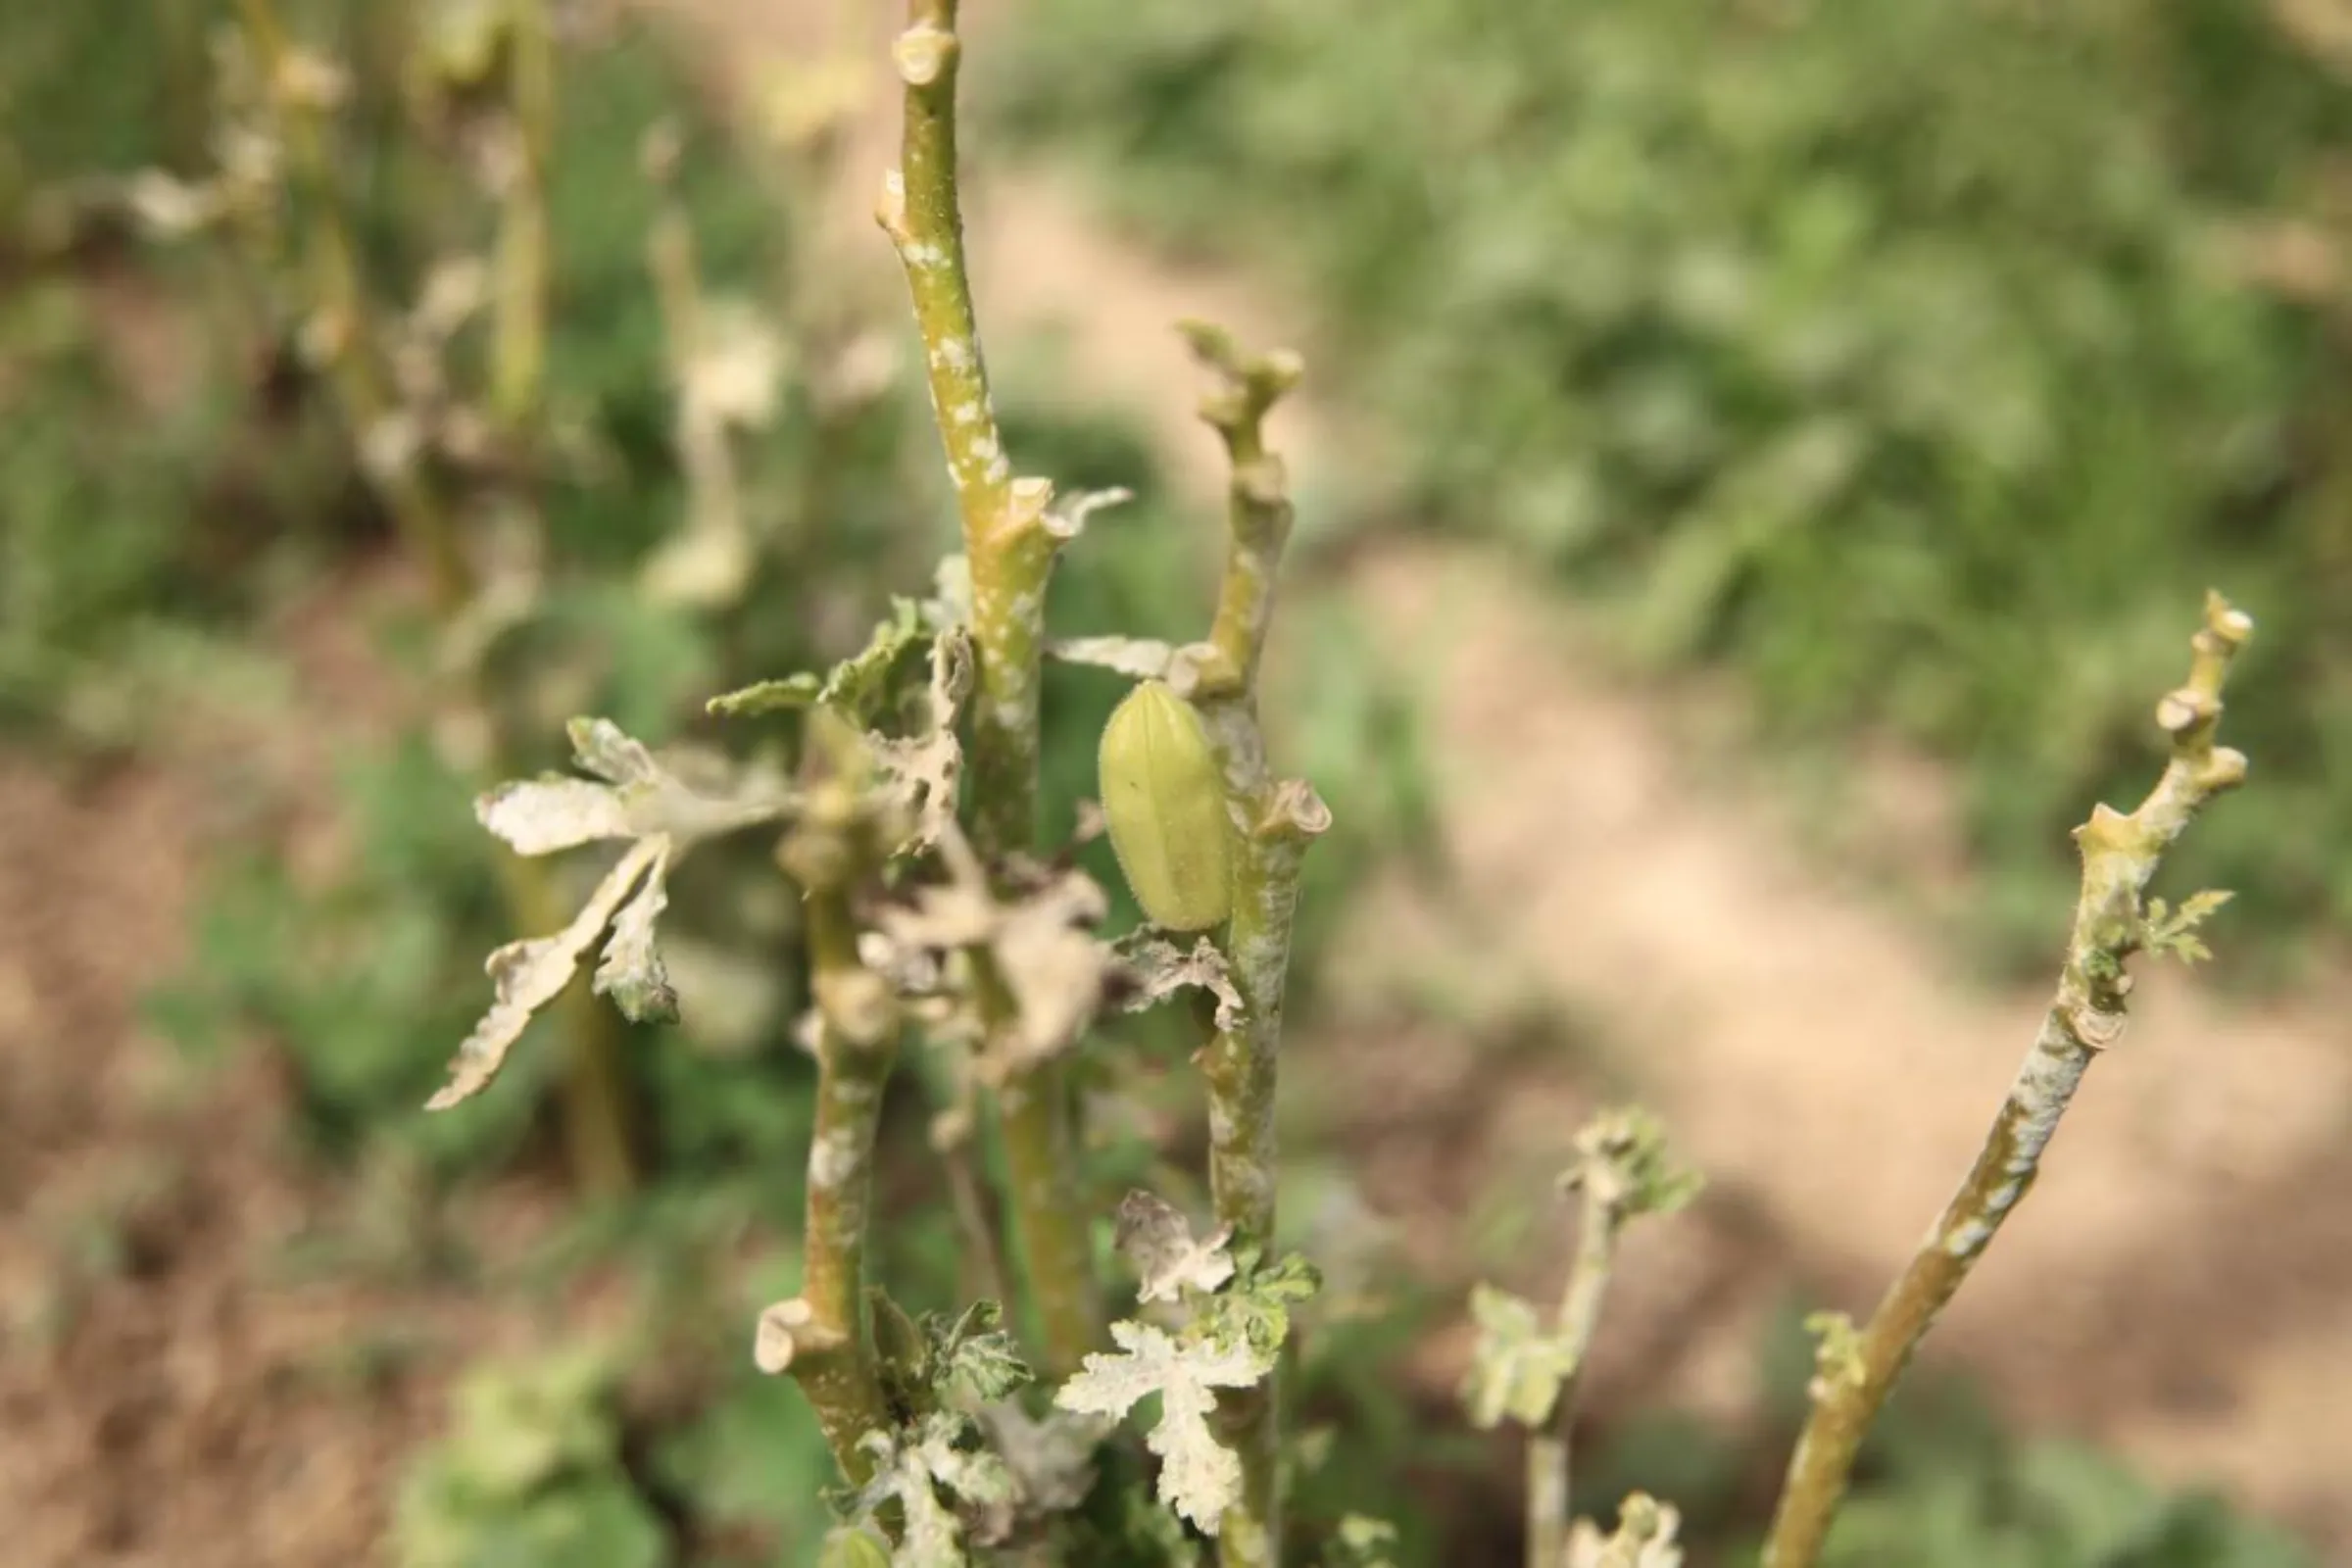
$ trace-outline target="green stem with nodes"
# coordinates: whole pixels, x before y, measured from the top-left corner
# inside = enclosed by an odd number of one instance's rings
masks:
[[[445,625],[458,619],[474,598],[477,586],[448,497],[415,460],[371,458],[372,437],[397,411],[390,372],[340,203],[323,121],[334,95],[291,43],[270,0],[240,0],[240,16],[298,194],[307,206],[303,257],[318,337],[338,403],[371,487],[387,510],[408,552],[425,567],[432,611]],[[595,1000],[584,980],[575,980],[556,1004],[571,1056],[563,1089],[564,1133],[573,1175],[588,1192],[610,1197],[635,1185],[636,1166],[618,1021]],[[568,915],[546,867],[537,861],[502,855],[497,873],[511,924],[535,933],[560,928]],[[510,306],[544,326],[544,268],[535,293],[511,301],[502,288],[500,340],[507,339]],[[494,732],[487,771],[492,779],[517,776],[507,738]],[[490,711],[484,694],[470,682],[449,699],[478,712]],[[541,118],[518,76],[516,109],[525,121]],[[537,368],[527,404],[536,406]]]
[[[1293,516],[1282,461],[1264,445],[1264,417],[1301,374],[1295,354],[1244,357],[1222,331],[1192,322],[1185,329],[1197,355],[1219,378],[1200,412],[1221,436],[1230,458],[1229,544],[1210,639],[1190,693],[1217,749],[1234,832],[1233,902],[1221,946],[1244,1008],[1236,1027],[1215,1032],[1200,1058],[1209,1102],[1211,1190],[1217,1220],[1232,1229],[1234,1245],[1271,1251],[1275,1233],[1277,1070],[1293,922],[1305,848],[1330,825],[1330,811],[1304,782],[1270,778],[1257,717],[1258,673],[1274,605],[1274,584]],[[1223,1564],[1271,1568],[1281,1557],[1280,1368],[1262,1384],[1219,1396],[1219,1430],[1243,1462],[1243,1498],[1220,1522],[1218,1544]]]
[[[971,834],[976,848],[992,861],[1034,846],[1038,795],[1040,668],[1047,589],[1058,541],[1046,522],[1050,487],[1042,480],[1012,478],[990,396],[970,291],[958,201],[955,113],[959,49],[955,0],[908,0],[906,27],[893,49],[905,89],[901,166],[889,173],[876,215],[905,265],[936,418],[956,490],[971,584],[975,675],[969,753]],[[1077,1187],[1073,1094],[1059,1063],[1048,1062],[1012,1075],[999,1097],[1013,1211],[1049,1370],[1070,1372],[1096,1341],[1100,1318],[1090,1235]],[[992,1007],[991,1026],[1010,1026],[1010,1013]]]
[[[1532,1430],[1527,1455],[1527,1568],[1566,1568],[1570,1539],[1571,1439],[1583,1370],[1596,1334],[1620,1241],[1627,1225],[1642,1215],[1673,1212],[1696,1194],[1696,1177],[1669,1166],[1663,1135],[1654,1119],[1637,1107],[1602,1112],[1580,1131],[1576,1140],[1577,1162],[1564,1175],[1562,1185],[1580,1198],[1577,1250],[1563,1293],[1551,1338],[1566,1366],[1550,1410]]]
[[[2147,798],[2129,815],[2099,805],[2076,835],[2082,861],[2082,889],[2056,996],[1970,1171],[1917,1251],[1836,1366],[1826,1367],[1791,1460],[1763,1555],[1763,1568],[1811,1568],[1818,1560],[1865,1434],[1923,1337],[2033,1184],[2054,1132],[2094,1057],[2119,1039],[2127,1023],[2128,959],[2148,944],[2142,897],[2168,849],[2211,800],[2242,783],[2248,766],[2242,754],[2214,744],[2229,664],[2252,632],[2251,618],[2209,594],[2204,626],[2193,639],[2190,678],[2159,704],[2156,718],[2171,740],[2171,760]]]
[[[1583,1363],[1597,1329],[1620,1232],[1619,1218],[1590,1184],[1583,1198],[1577,1256],[1560,1306],[1556,1333],[1573,1357],[1572,1368],[1564,1379],[1548,1429],[1536,1432],[1530,1439],[1526,1458],[1528,1536],[1525,1560],[1528,1568],[1561,1568],[1566,1560],[1571,1490],[1570,1442]]]
[[[860,805],[854,787],[837,780],[779,851],[787,870],[806,888],[810,960],[819,1023],[817,1110],[808,1166],[804,1282],[800,1296],[767,1308],[760,1320],[756,1355],[763,1371],[789,1371],[809,1400],[843,1474],[855,1485],[870,1479],[874,1462],[862,1440],[891,1429],[865,1298],[863,1262],[869,1217],[873,1153],[885,1091],[898,1052],[900,1021],[888,985],[859,961],[848,889],[861,862],[850,836]]]

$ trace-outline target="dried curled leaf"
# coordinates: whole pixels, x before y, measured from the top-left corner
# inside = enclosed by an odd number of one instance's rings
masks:
[[[1079,1507],[1093,1487],[1095,1479],[1094,1453],[1114,1424],[1102,1417],[1051,1409],[1041,1418],[1031,1418],[1017,1400],[1003,1399],[981,1407],[976,1417],[1013,1477],[1024,1513],[1044,1517]]]
[[[1175,1299],[1185,1288],[1213,1293],[1234,1276],[1236,1264],[1226,1250],[1232,1227],[1223,1227],[1204,1241],[1195,1240],[1190,1222],[1182,1212],[1151,1193],[1132,1190],[1121,1202],[1117,1215],[1116,1246],[1137,1270],[1141,1283],[1139,1301]]]
[[[1086,664],[1108,669],[1142,680],[1166,680],[1174,665],[1179,649],[1163,641],[1118,637],[1087,637],[1057,640],[1049,646],[1049,655],[1061,662]]]
[[[862,725],[870,723],[885,704],[893,670],[902,654],[928,635],[922,623],[919,606],[912,600],[893,599],[891,616],[878,623],[863,650],[838,664],[822,678],[808,672],[761,682],[710,700],[706,710],[721,716],[744,716],[778,710],[802,709],[820,702],[838,709]]]
[[[791,795],[772,779],[747,774],[726,792],[714,794],[693,787],[662,765],[646,747],[604,718],[577,718],[567,726],[577,765],[594,780],[552,775],[502,784],[476,799],[476,819],[520,854],[536,856],[596,841],[664,834],[682,849],[707,838],[782,816],[792,807]]]
[[[962,759],[956,732],[957,718],[970,693],[973,676],[972,648],[968,632],[956,626],[940,631],[932,640],[930,682],[926,692],[924,719],[916,734],[904,738],[868,736],[876,760],[897,785],[902,802],[915,821],[915,831],[900,853],[916,854],[934,847],[955,822]]]
[[[942,851],[952,881],[915,888],[906,903],[883,908],[877,916],[877,940],[865,945],[864,959],[884,973],[907,977],[942,972],[951,955],[983,950],[1016,1005],[1010,1027],[986,1028],[967,991],[939,994],[921,1015],[927,1028],[944,1036],[978,1043],[983,1049],[974,1068],[988,1082],[1067,1050],[1102,1008],[1116,962],[1110,948],[1091,934],[1108,907],[1100,887],[1078,870],[1047,873],[1029,867],[1022,886],[1003,900],[991,889],[985,871],[950,819],[943,824]]]
[[[571,922],[555,935],[511,943],[493,952],[486,965],[495,987],[495,1001],[461,1047],[450,1064],[451,1080],[426,1102],[427,1110],[447,1109],[485,1089],[535,1013],[562,993],[586,955],[611,926],[626,902],[651,878],[657,885],[665,867],[669,849],[666,839],[657,836],[639,841],[611,871]],[[599,968],[600,985],[614,960],[611,951]],[[647,983],[647,976],[622,977],[614,970],[619,984]]]
[[[553,935],[513,942],[492,953],[486,966],[494,986],[494,1002],[454,1055],[449,1083],[426,1103],[429,1110],[445,1109],[482,1091],[496,1075],[534,1014],[558,998],[592,949],[605,945],[591,984],[634,1021],[673,1018],[677,999],[656,946],[656,924],[666,904],[665,878],[679,856],[711,835],[786,814],[792,799],[775,781],[750,775],[716,795],[692,786],[660,763],[645,747],[605,719],[577,719],[569,726],[577,763],[596,779],[553,777],[504,784],[476,800],[476,815],[483,825],[522,854],[537,856],[597,841],[634,840],[568,924]]]
[[[1152,1393],[1161,1396],[1160,1418],[1147,1438],[1147,1446],[1162,1460],[1157,1495],[1202,1532],[1215,1536],[1224,1511],[1240,1499],[1241,1466],[1237,1455],[1217,1442],[1206,1418],[1215,1405],[1214,1389],[1252,1387],[1271,1371],[1276,1355],[1248,1343],[1181,1342],[1156,1327],[1123,1320],[1109,1328],[1120,1352],[1087,1354],[1081,1370],[1056,1392],[1055,1402],[1062,1409],[1118,1418]]]
[[[891,783],[916,827],[900,854],[915,854],[931,849],[955,814],[962,760],[956,726],[973,680],[970,633],[959,624],[929,624],[926,606],[898,598],[891,617],[878,624],[863,651],[839,664],[822,679],[808,672],[763,682],[710,700],[708,710],[729,717],[820,707],[835,710],[863,731],[865,748]],[[930,678],[922,697],[922,710],[909,735],[892,736],[869,729],[892,706],[895,673],[902,654],[926,638],[930,643]]]
[[[965,1537],[982,1545],[997,1544],[1009,1529],[1016,1499],[1015,1482],[1001,1458],[972,1442],[978,1432],[968,1417],[943,1410],[928,1416],[909,1431],[868,1434],[862,1444],[875,1460],[874,1477],[857,1494],[856,1512],[858,1523],[872,1522],[887,1503],[897,1502],[905,1520],[898,1550],[891,1560],[897,1568],[966,1568]]]
[[[1183,988],[1197,988],[1210,993],[1217,1001],[1213,1026],[1222,1032],[1239,1028],[1246,1013],[1245,1003],[1233,980],[1225,955],[1206,937],[1199,938],[1189,953],[1160,938],[1141,934],[1116,946],[1136,989],[1123,1003],[1125,1010],[1136,1011],[1157,1004]]]
[[[1675,1539],[1680,1527],[1677,1510],[1641,1493],[1633,1493],[1621,1503],[1618,1529],[1606,1538],[1591,1520],[1579,1518],[1573,1525],[1568,1545],[1568,1568],[1681,1568],[1685,1557]]]

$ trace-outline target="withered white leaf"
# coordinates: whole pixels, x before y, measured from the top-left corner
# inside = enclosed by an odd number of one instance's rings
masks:
[[[1208,937],[1200,937],[1188,953],[1161,937],[1152,936],[1121,945],[1118,951],[1139,988],[1125,1004],[1126,1010],[1137,1011],[1155,1005],[1183,988],[1191,987],[1210,991],[1217,1003],[1213,1026],[1222,1032],[1237,1029],[1245,1014],[1245,1003],[1234,983],[1225,956]]]
[[[893,1563],[899,1568],[966,1568],[965,1535],[984,1544],[995,1544],[1009,1526],[1016,1497],[1016,1483],[1001,1458],[985,1449],[968,1447],[958,1441],[969,1429],[961,1414],[941,1410],[904,1434],[869,1433],[863,1445],[875,1461],[873,1477],[858,1493],[856,1509],[860,1518],[872,1518],[886,1502],[897,1501],[906,1523]]]
[[[1235,1265],[1226,1249],[1231,1237],[1231,1227],[1221,1228],[1204,1241],[1196,1241],[1190,1222],[1181,1211],[1149,1192],[1138,1190],[1129,1192],[1118,1208],[1115,1245],[1135,1268],[1141,1281],[1140,1302],[1176,1298],[1185,1287],[1212,1293],[1234,1276]]]
[[[899,954],[890,968],[911,970],[910,954],[985,948],[1016,1005],[1013,1027],[993,1031],[974,1068],[989,1081],[1068,1049],[1100,1010],[1115,959],[1109,947],[1091,934],[1108,908],[1101,888],[1081,872],[1063,871],[1034,890],[1001,902],[988,886],[985,871],[952,821],[945,824],[940,848],[953,880],[916,889],[909,904],[887,908],[878,915],[879,932]]]
[[[1109,1327],[1121,1354],[1087,1354],[1081,1370],[1057,1391],[1054,1403],[1066,1410],[1119,1417],[1152,1393],[1161,1396],[1160,1418],[1147,1438],[1147,1446],[1163,1460],[1157,1490],[1161,1499],[1206,1534],[1216,1535],[1222,1515],[1240,1496],[1241,1469],[1238,1456],[1217,1442],[1206,1418],[1215,1405],[1214,1389],[1253,1386],[1270,1372],[1274,1357],[1246,1344],[1181,1343],[1156,1327],[1123,1320]]]
[[[495,987],[495,1001],[451,1059],[451,1081],[427,1102],[427,1110],[446,1109],[480,1092],[493,1079],[533,1015],[560,995],[590,949],[596,945],[623,904],[649,875],[658,877],[668,852],[667,840],[658,837],[638,841],[606,877],[572,920],[557,934],[510,943],[493,952],[485,965]]]
[[[427,1109],[444,1109],[475,1095],[492,1080],[535,1012],[553,1002],[609,929],[592,986],[635,1021],[674,1017],[676,997],[655,945],[657,920],[666,905],[665,877],[677,858],[706,837],[783,815],[793,804],[789,793],[772,780],[748,775],[715,794],[679,779],[643,746],[606,719],[576,719],[568,726],[578,765],[596,779],[550,777],[502,785],[476,800],[477,819],[520,853],[535,856],[593,842],[621,839],[633,841],[570,922],[557,934],[510,943],[493,953],[486,966],[494,984],[494,1002],[453,1057],[450,1082],[427,1102]]]
[[[681,845],[783,815],[791,805],[788,794],[768,781],[754,779],[733,794],[705,794],[676,777],[642,745],[605,718],[580,718],[567,726],[578,766],[605,782],[555,775],[499,785],[476,800],[476,819],[521,854],[536,856],[596,841],[665,834]]]
[[[959,626],[937,631],[931,646],[931,677],[926,696],[926,715],[922,732],[903,739],[869,734],[869,743],[882,769],[892,777],[917,826],[903,853],[920,853],[937,844],[955,817],[963,756],[956,735],[957,718],[970,692],[973,675],[972,651],[969,633]]]
[[[1057,501],[1048,509],[1043,520],[1048,531],[1055,538],[1065,543],[1075,540],[1082,533],[1093,514],[1131,502],[1134,498],[1133,492],[1123,487],[1082,491]]]
[[[613,919],[612,933],[592,981],[595,993],[610,997],[622,1013],[634,1021],[675,1018],[677,999],[655,942],[656,922],[667,904],[664,881],[668,857],[666,839],[656,839],[663,851],[631,898],[618,910]]]
[[[1103,1417],[1051,1409],[1041,1418],[1031,1418],[1017,1399],[1005,1398],[982,1406],[975,1415],[1015,1481],[1023,1510],[1045,1517],[1078,1507],[1092,1489],[1096,1474],[1093,1455],[1115,1423]]]
[[[1099,636],[1056,640],[1049,645],[1048,654],[1057,661],[1105,668],[1143,680],[1167,678],[1178,651],[1174,645],[1158,640]]]
[[[1682,1568],[1684,1552],[1676,1541],[1680,1522],[1677,1509],[1638,1492],[1627,1496],[1620,1508],[1618,1529],[1606,1537],[1590,1518],[1579,1518],[1573,1524],[1568,1544],[1568,1568]]]

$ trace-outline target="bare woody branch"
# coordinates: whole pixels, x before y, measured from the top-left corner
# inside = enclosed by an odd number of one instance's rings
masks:
[[[2082,889],[2056,996],[1969,1173],[1913,1257],[1872,1314],[1841,1373],[1822,1379],[1790,1463],[1763,1557],[1765,1568],[1808,1568],[1817,1561],[1863,1438],[1921,1340],[2037,1176],[2042,1156],[2094,1056],[2118,1041],[2127,1023],[2128,958],[2150,945],[2151,931],[2142,896],[2170,847],[2211,800],[2242,783],[2248,766],[2243,755],[2215,743],[2229,664],[2254,630],[2251,619],[2212,593],[2193,649],[2188,681],[2158,704],[2156,720],[2171,738],[2171,761],[2145,800],[2128,815],[2101,805],[2076,833],[2082,862]]]

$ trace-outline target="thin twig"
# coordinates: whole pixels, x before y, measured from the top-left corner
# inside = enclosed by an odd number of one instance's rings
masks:
[[[478,590],[451,498],[414,458],[367,462],[372,436],[397,411],[387,352],[374,318],[338,187],[323,120],[332,99],[321,68],[296,51],[270,0],[240,0],[240,16],[293,177],[306,201],[303,243],[314,322],[346,425],[372,488],[390,514],[406,549],[425,568],[434,614],[446,624],[465,613]],[[618,1021],[577,980],[557,1003],[571,1059],[562,1086],[566,1151],[576,1179],[590,1192],[609,1197],[634,1186],[636,1163]],[[566,913],[547,869],[538,861],[501,856],[496,873],[511,926],[531,932],[557,928]],[[500,290],[498,339],[537,344],[546,330],[544,232],[537,271],[516,274],[522,288]],[[553,67],[542,59],[538,75],[517,72],[513,100],[522,138],[546,158]],[[493,729],[485,772],[492,778],[516,776],[512,743]],[[445,700],[486,716],[493,711],[471,669]],[[512,392],[524,410],[536,407],[544,356],[536,352],[516,362],[532,378]]]
[[[2251,619],[2214,593],[2195,638],[2189,681],[2158,704],[2157,720],[2171,737],[2171,760],[2147,799],[2128,815],[2101,805],[2076,833],[2082,860],[2082,891],[2055,998],[1966,1179],[1862,1330],[1843,1370],[1822,1378],[1790,1463],[1763,1556],[1764,1568],[1809,1568],[1817,1561],[1865,1434],[1923,1337],[2034,1182],[2045,1151],[2092,1059],[2120,1037],[2127,1021],[2128,958],[2148,944],[2142,896],[2168,849],[2210,800],[2243,782],[2245,757],[2214,743],[2229,664],[2253,631]]]
[[[1698,1190],[1696,1175],[1670,1166],[1662,1131],[1653,1117],[1638,1107],[1624,1107],[1597,1114],[1576,1137],[1576,1161],[1563,1176],[1562,1186],[1580,1197],[1577,1250],[1549,1339],[1563,1368],[1551,1410],[1531,1431],[1527,1459],[1527,1568],[1566,1568],[1571,1531],[1571,1438],[1584,1368],[1597,1333],[1621,1237],[1633,1219],[1682,1208]]]
[[[856,1485],[870,1479],[874,1461],[864,1440],[891,1430],[865,1297],[863,1265],[870,1214],[872,1163],[885,1091],[898,1054],[901,1019],[887,984],[860,963],[849,889],[867,857],[857,833],[861,807],[857,782],[838,778],[812,797],[806,816],[778,851],[785,867],[806,889],[811,983],[817,1005],[818,1103],[808,1162],[802,1294],[766,1309],[760,1319],[755,1358],[769,1373],[789,1371],[808,1396],[843,1474]]]
[[[1306,783],[1269,777],[1257,716],[1258,674],[1282,551],[1293,519],[1282,463],[1265,445],[1264,420],[1274,405],[1299,378],[1298,359],[1286,352],[1245,357],[1221,330],[1193,322],[1185,328],[1198,357],[1219,379],[1201,403],[1201,416],[1217,430],[1229,454],[1229,542],[1207,657],[1190,692],[1218,752],[1235,837],[1232,912],[1221,942],[1244,1009],[1234,1028],[1216,1031],[1200,1057],[1209,1101],[1211,1191],[1218,1222],[1231,1228],[1235,1246],[1271,1250],[1275,1230],[1277,1076],[1293,923],[1306,847],[1331,824],[1329,809]],[[1281,1560],[1280,1367],[1264,1383],[1220,1396],[1218,1425],[1243,1465],[1243,1499],[1220,1521],[1219,1559],[1230,1568],[1270,1568]]]

